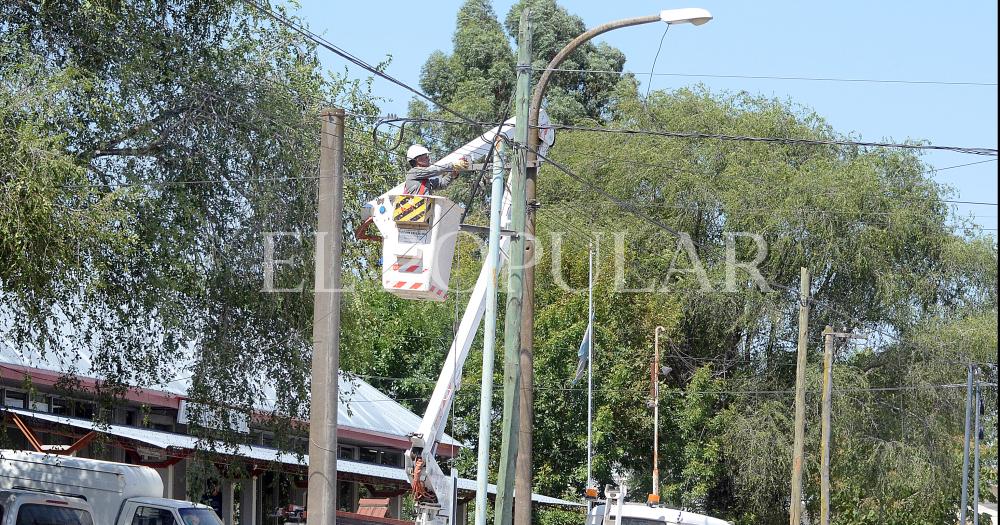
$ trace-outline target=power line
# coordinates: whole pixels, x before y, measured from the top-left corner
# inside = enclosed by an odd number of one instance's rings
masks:
[[[998,203],[990,202],[967,201],[957,200],[942,200],[942,202],[971,205],[992,206],[998,206]]]
[[[927,144],[897,143],[813,139],[782,137],[766,137],[695,132],[662,131],[633,129],[622,129],[554,124],[549,127],[556,130],[581,131],[590,132],[658,136],[672,138],[699,139],[706,139],[730,141],[772,143],[795,145],[841,146],[894,148],[922,150],[951,151],[961,153],[990,156],[998,156],[998,150],[994,148],[943,146]]]
[[[685,131],[664,131],[637,129],[594,127],[552,123],[546,127],[556,130],[578,131],[634,135],[646,135],[673,138],[771,143],[798,145],[866,147],[892,148],[922,150],[946,151],[987,156],[997,156],[999,151],[995,148],[956,146],[942,146],[930,144],[878,142],[870,141],[832,140],[786,137],[767,137],[708,133]],[[500,124],[479,122],[469,119],[464,122],[443,119],[434,119],[436,123],[448,124],[495,125]],[[960,167],[977,163],[969,163],[953,167]],[[995,159],[981,162],[989,162]]]
[[[585,73],[617,75],[686,77],[705,78],[748,79],[800,81],[863,83],[901,84],[922,85],[973,86],[988,87],[997,87],[997,82],[955,81],[888,79],[864,78],[815,77],[797,76],[740,75],[736,74],[682,73],[642,73],[638,72],[588,69],[566,69],[558,68],[551,71],[574,73]],[[533,68],[534,71],[545,71],[545,68]]]
[[[703,175],[703,173],[695,170],[685,169],[672,165],[639,161],[634,158],[626,158],[597,155],[592,153],[590,157],[596,159],[629,164],[635,166],[662,168],[678,173],[693,175]],[[998,159],[989,159],[984,161],[956,165],[939,168],[933,168],[929,171],[921,172],[925,175],[933,175],[933,172],[969,166],[989,162],[994,162]],[[991,206],[997,206],[999,203],[988,202],[945,199],[938,199],[942,202],[948,203]]]
[[[991,162],[995,162],[999,159],[988,159],[979,161],[961,164],[943,167],[941,168],[932,168],[932,172],[938,172],[953,169],[969,166],[981,164]]]
[[[395,78],[376,67],[364,61],[308,29],[295,23],[291,20],[265,6],[262,6],[253,0],[243,0],[248,4],[290,29],[305,37],[317,45],[334,53],[351,63],[408,91],[449,113],[458,117],[469,124],[478,125],[476,121],[438,101],[419,90]]]

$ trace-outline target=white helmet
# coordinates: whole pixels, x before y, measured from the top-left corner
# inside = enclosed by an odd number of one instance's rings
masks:
[[[407,150],[406,155],[408,161],[411,161],[422,155],[429,155],[429,150],[423,146],[419,144],[415,144],[410,146]]]

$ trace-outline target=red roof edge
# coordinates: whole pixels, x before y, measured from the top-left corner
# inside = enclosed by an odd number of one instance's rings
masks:
[[[21,365],[7,364],[0,365],[0,377],[8,380],[21,381],[26,376],[30,378],[32,383],[44,386],[53,386],[65,375],[60,372]],[[148,405],[175,409],[179,409],[180,401],[184,398],[173,393],[138,387],[129,387],[124,396],[127,400]],[[75,375],[81,386],[89,390],[96,390],[101,380],[90,377]]]

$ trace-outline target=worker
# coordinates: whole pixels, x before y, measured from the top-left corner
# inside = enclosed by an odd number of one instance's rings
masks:
[[[422,195],[431,193],[435,190],[446,187],[461,171],[469,168],[469,162],[463,158],[452,164],[450,168],[438,167],[431,167],[429,152],[425,147],[419,144],[414,144],[407,149],[406,156],[410,166],[405,178],[404,191],[408,194]]]

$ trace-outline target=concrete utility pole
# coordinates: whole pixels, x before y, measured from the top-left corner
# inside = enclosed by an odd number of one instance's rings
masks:
[[[803,266],[800,271],[800,295],[799,324],[795,396],[794,436],[790,507],[790,525],[802,525],[802,476],[804,456],[806,377],[808,342],[808,327],[810,288],[810,277],[809,270]]]
[[[974,446],[974,461],[973,478],[974,482],[973,491],[973,502],[972,506],[973,512],[973,525],[979,525],[979,503],[980,481],[980,442],[982,430],[982,423],[981,419],[983,412],[982,395],[978,380],[977,379],[975,390],[975,409]]]
[[[829,525],[830,519],[830,480],[829,476],[830,460],[830,435],[832,400],[832,366],[835,340],[833,329],[829,324],[823,332],[824,338],[823,378],[822,389],[821,444],[821,498],[820,525]]]
[[[495,507],[495,525],[508,525],[512,524],[512,511],[515,467],[518,454],[518,445],[520,390],[520,359],[523,297],[525,286],[524,280],[526,203],[525,188],[526,166],[526,146],[528,142],[528,106],[530,90],[531,51],[531,26],[528,9],[523,9],[521,16],[518,39],[518,54],[515,105],[516,109],[515,148],[513,154],[515,171],[511,178],[511,227],[515,234],[510,243],[508,291],[504,335],[505,348],[504,399],[501,452]],[[521,498],[527,500],[530,511],[531,489],[521,494]]]
[[[322,125],[315,263],[313,349],[312,361],[308,479],[307,501],[310,523],[317,525],[332,525],[336,524],[337,466],[337,426],[341,277],[343,196],[344,136],[345,111],[338,108],[321,112]]]
[[[832,391],[833,382],[832,370],[835,347],[835,338],[846,339],[864,339],[863,337],[853,333],[845,332],[835,332],[832,327],[827,325],[823,333],[825,342],[822,399],[821,457],[821,502],[820,525],[830,525],[830,468],[831,434]]]
[[[968,499],[968,484],[970,452],[970,444],[972,417],[973,397],[973,384],[974,368],[970,362],[967,369],[967,381],[966,404],[965,423],[963,453],[962,480],[962,490],[960,508],[960,525],[967,525]]]
[[[660,483],[658,463],[659,413],[659,377],[661,373],[660,364],[659,337],[660,330],[665,330],[664,326],[656,326],[654,329],[654,354],[653,367],[651,376],[653,381],[654,425],[653,451],[652,494],[651,503],[659,503],[659,493]]]
[[[479,429],[476,503],[475,511],[475,525],[486,525],[490,435],[492,404],[497,311],[498,270],[500,266],[500,235],[504,188],[504,169],[502,159],[502,141],[497,139],[494,146],[492,165],[490,224],[487,259],[485,264],[489,266],[491,279],[488,283],[485,314]]]

